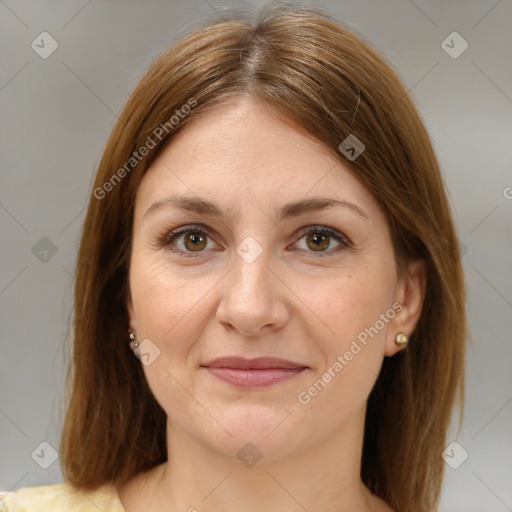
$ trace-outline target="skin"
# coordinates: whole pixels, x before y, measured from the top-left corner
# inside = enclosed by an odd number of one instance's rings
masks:
[[[131,327],[139,341],[148,339],[161,353],[144,371],[151,389],[167,415],[168,462],[138,475],[117,490],[126,512],[165,510],[243,512],[259,510],[325,512],[392,511],[386,503],[369,492],[359,479],[366,402],[384,360],[401,349],[393,342],[397,332],[411,334],[419,318],[424,294],[424,266],[419,262],[409,262],[398,272],[388,223],[371,192],[324,146],[281,119],[256,99],[241,97],[195,120],[174,138],[143,177],[136,198],[128,306]],[[293,379],[262,389],[243,389],[221,381],[200,366],[208,360],[229,355],[248,357],[274,356],[299,362],[309,367]],[[397,302],[403,308],[349,361],[306,405],[299,402],[298,394],[309,389],[365,329],[373,325]],[[334,198],[356,204],[368,218],[345,206],[335,206],[278,221],[274,212],[285,203],[311,197]],[[223,220],[166,206],[147,209],[172,194],[200,197],[215,203],[230,216]],[[182,232],[171,244],[162,247],[157,241],[176,228],[198,223],[209,232],[199,253]],[[328,235],[321,253],[302,231],[306,226],[329,227],[351,240],[347,247]],[[248,236],[254,238],[264,251],[249,264],[235,250]],[[262,458],[251,468],[243,464],[236,454],[248,441],[258,448]],[[197,256],[193,257],[171,251],[173,247]]]

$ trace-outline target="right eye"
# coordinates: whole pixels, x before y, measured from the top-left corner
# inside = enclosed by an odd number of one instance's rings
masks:
[[[173,252],[189,257],[196,257],[206,249],[208,248],[208,240],[211,236],[204,229],[198,226],[183,226],[166,234],[161,241],[161,246],[167,248]],[[212,243],[216,248],[217,246],[213,242]]]

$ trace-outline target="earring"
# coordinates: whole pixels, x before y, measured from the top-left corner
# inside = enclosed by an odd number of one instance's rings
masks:
[[[405,348],[407,345],[409,339],[407,335],[401,332],[398,332],[395,338],[395,343],[403,348]]]
[[[139,343],[136,341],[135,340],[135,335],[133,331],[129,332],[129,344],[132,349],[133,350],[138,347]]]

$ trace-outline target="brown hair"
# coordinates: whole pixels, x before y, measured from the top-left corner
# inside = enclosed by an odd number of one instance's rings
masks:
[[[361,473],[362,482],[399,512],[433,512],[440,498],[444,462],[441,457],[454,404],[458,399],[462,416],[466,327],[464,282],[457,238],[439,167],[427,132],[409,96],[395,73],[371,47],[319,9],[286,5],[267,7],[255,23],[241,11],[206,23],[178,42],[154,63],[130,97],[108,141],[98,169],[83,228],[76,271],[73,356],[68,373],[69,393],[60,445],[60,459],[66,480],[80,488],[91,489],[109,482],[119,484],[166,460],[166,415],[150,391],[139,361],[128,348],[126,299],[135,194],[146,169],[174,135],[194,119],[239,94],[250,94],[268,105],[279,115],[300,127],[328,147],[373,192],[390,221],[397,258],[421,258],[426,262],[427,278],[423,311],[406,350],[386,360],[368,400]],[[358,158],[350,162],[338,149],[339,144],[351,133],[366,145]],[[153,147],[143,159],[129,160],[151,139]]]

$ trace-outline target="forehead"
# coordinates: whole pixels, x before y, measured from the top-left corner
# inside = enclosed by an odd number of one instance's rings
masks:
[[[239,98],[233,102],[220,105],[206,114],[194,120],[175,136],[147,171],[139,187],[137,198],[137,210],[146,209],[154,202],[161,200],[169,194],[186,195],[195,195],[225,206],[233,216],[239,210],[252,205],[267,209],[286,203],[309,197],[330,197],[359,204],[372,215],[378,215],[379,208],[371,193],[343,163],[341,158],[335,156],[321,143],[274,114],[269,107],[252,98]]]

